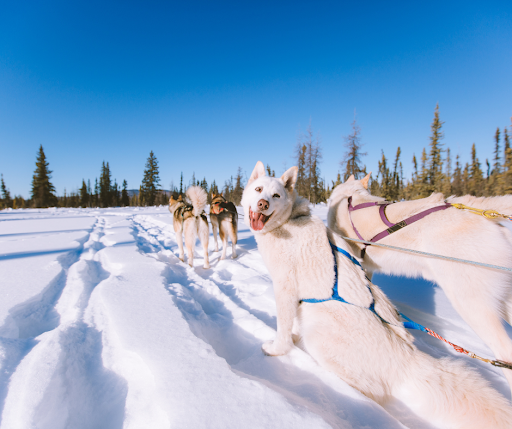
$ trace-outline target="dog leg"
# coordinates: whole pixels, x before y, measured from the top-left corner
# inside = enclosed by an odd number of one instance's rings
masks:
[[[181,229],[177,231],[176,232],[176,237],[179,250],[179,259],[184,262],[184,255],[183,236],[183,230]]]
[[[201,218],[198,218],[199,226],[198,224],[199,228],[198,234],[200,238],[200,240],[203,246],[204,256],[204,263],[203,267],[206,269],[210,268],[209,261],[208,249],[209,229],[208,222]]]
[[[194,218],[190,218],[185,222],[187,222],[184,227],[185,237],[185,244],[187,249],[188,263],[193,268],[194,248],[196,238],[195,223]]]
[[[213,235],[215,246],[215,250],[213,251],[217,252],[219,251],[218,247],[218,243],[217,236],[219,227],[218,226],[218,222],[216,218],[210,217],[211,222],[212,226]]]
[[[295,293],[290,291],[290,286],[279,285],[279,283],[274,282],[274,288],[276,297],[277,317],[277,335],[275,340],[266,342],[262,345],[262,349],[265,354],[271,356],[276,356],[283,355],[289,352],[293,348],[292,331],[298,308],[298,299]]]
[[[225,226],[221,223],[219,226],[219,232],[220,238],[222,242],[222,254],[220,259],[223,260],[224,260],[226,256],[227,240],[227,235],[224,229],[225,229]]]
[[[232,242],[232,259],[235,259],[237,256],[236,250],[237,238],[237,233],[235,228],[237,228],[232,224],[231,224],[228,230],[231,242]]]

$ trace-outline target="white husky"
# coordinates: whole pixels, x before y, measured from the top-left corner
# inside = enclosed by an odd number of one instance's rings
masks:
[[[506,399],[493,389],[474,371],[459,361],[446,358],[437,360],[419,350],[414,346],[412,337],[404,328],[394,307],[378,287],[368,282],[363,271],[341,253],[336,254],[339,281],[338,294],[353,305],[332,301],[318,303],[300,302],[306,299],[327,299],[332,296],[334,280],[334,260],[329,240],[344,250],[350,249],[345,241],[331,233],[319,219],[311,215],[307,201],[299,197],[294,189],[298,168],[292,167],[278,179],[266,176],[263,164],[258,161],[245,189],[242,200],[246,222],[254,233],[261,254],[273,280],[277,309],[277,336],[275,341],[263,344],[263,352],[272,356],[286,354],[293,346],[292,333],[299,336],[303,347],[323,366],[369,397],[380,403],[393,396],[403,401],[426,420],[443,428],[510,428],[512,420],[512,409]],[[368,309],[374,301],[377,315]]]
[[[512,363],[512,343],[505,330],[501,318],[505,318],[508,323],[512,323],[512,274],[506,272],[384,249],[373,246],[367,246],[362,265],[370,272],[379,271],[388,274],[425,278],[436,283],[442,288],[456,310],[491,349],[497,358],[508,363]],[[512,268],[512,233],[496,221],[454,208],[449,208],[431,214],[416,222],[386,237],[379,243],[453,257]],[[385,200],[371,195],[366,189],[370,175],[361,180],[351,178],[334,189],[329,201],[328,224],[330,229],[343,236],[357,238],[351,222],[366,240],[388,227],[380,219],[378,206],[353,211],[349,217],[348,198],[352,197],[352,205]],[[443,194],[433,194],[427,198],[390,204],[384,213],[392,224],[430,208],[444,204]],[[460,203],[480,209],[494,209],[502,213],[512,213],[512,196],[485,198],[465,196],[447,198],[448,203]],[[503,369],[510,386],[512,386],[512,369]],[[359,245],[351,243],[352,253],[360,254]]]

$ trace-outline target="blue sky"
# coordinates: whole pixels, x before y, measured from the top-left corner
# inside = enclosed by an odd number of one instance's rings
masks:
[[[53,181],[59,195],[78,189],[82,180],[99,178],[102,161],[108,161],[114,178],[120,183],[126,179],[130,188],[139,188],[148,154],[152,149],[159,161],[162,186],[177,185],[182,171],[187,182],[194,175],[222,184],[241,167],[249,175],[258,159],[269,164],[279,174],[294,164],[293,155],[299,129],[305,131],[311,119],[313,132],[320,135],[323,151],[322,176],[329,182],[336,177],[344,151],[343,136],[349,135],[355,109],[367,155],[362,161],[375,173],[382,149],[392,159],[400,145],[406,177],[411,173],[413,152],[418,156],[428,144],[434,109],[438,102],[445,135],[443,143],[465,162],[469,161],[471,144],[475,143],[481,163],[493,157],[495,129],[512,125],[512,2],[486,2],[265,2],[204,1],[175,2],[79,2],[3,2],[0,6],[0,170],[11,193],[29,197],[37,150],[42,143],[53,173]]]

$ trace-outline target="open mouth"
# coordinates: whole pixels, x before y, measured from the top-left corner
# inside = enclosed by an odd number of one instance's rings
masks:
[[[256,231],[260,231],[264,227],[266,223],[272,215],[273,214],[271,214],[267,216],[262,213],[257,212],[253,212],[249,207],[250,222],[251,228]]]

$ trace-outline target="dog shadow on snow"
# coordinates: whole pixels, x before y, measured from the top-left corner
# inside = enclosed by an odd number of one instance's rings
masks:
[[[342,393],[327,385],[314,374],[300,369],[294,365],[283,362],[280,358],[265,356],[261,349],[262,341],[235,323],[232,313],[221,300],[190,279],[187,274],[187,268],[178,264],[167,265],[162,274],[167,281],[166,288],[195,336],[210,344],[216,354],[227,362],[234,373],[242,377],[257,381],[285,397],[293,405],[317,414],[334,427],[343,427],[348,423],[354,427],[373,427],[398,428],[403,426],[375,402],[353,398]],[[417,429],[431,429],[432,427],[414,415],[402,404],[393,404],[391,410],[395,410],[402,422],[409,420],[415,423],[411,426]],[[252,314],[265,322],[251,310],[247,309]],[[239,301],[233,300],[238,305]],[[273,317],[267,314],[267,318]]]

